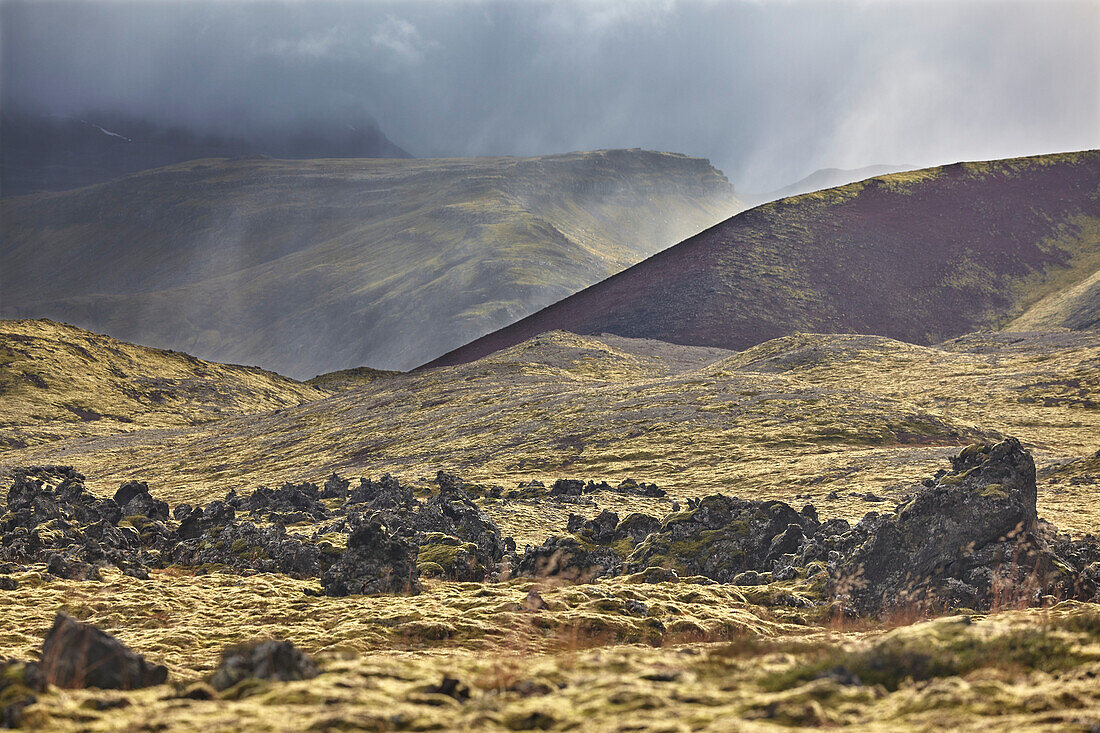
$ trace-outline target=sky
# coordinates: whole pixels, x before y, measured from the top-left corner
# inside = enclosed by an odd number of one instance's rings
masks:
[[[603,148],[641,147],[707,157],[744,192],[772,191],[823,167],[854,168],[877,164],[925,165],[1100,147],[1100,0],[855,2],[604,0],[405,2],[79,2],[0,0],[0,105],[67,116],[99,109],[131,113],[229,134],[303,121],[373,116],[390,139],[416,156],[531,155]]]

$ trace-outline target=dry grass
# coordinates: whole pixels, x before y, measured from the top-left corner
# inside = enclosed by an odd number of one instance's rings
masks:
[[[134,692],[70,691],[47,694],[28,713],[41,727],[53,730],[176,730],[447,729],[723,730],[798,725],[843,725],[870,730],[998,727],[1002,729],[1083,730],[1082,721],[1100,720],[1100,612],[1092,605],[1068,603],[1042,610],[1004,612],[970,620],[951,617],[890,630],[835,630],[769,621],[769,609],[741,602],[729,587],[685,584],[643,585],[616,580],[583,586],[540,587],[551,609],[534,613],[517,610],[532,583],[516,582],[495,586],[431,582],[423,597],[318,599],[300,594],[304,583],[274,576],[185,575],[158,573],[145,583],[108,571],[104,583],[55,582],[16,590],[2,613],[22,616],[4,619],[0,653],[26,657],[38,646],[54,612],[63,607],[108,629],[154,661],[167,663],[178,689],[210,673],[221,647],[257,636],[288,638],[318,658],[324,673],[314,681],[248,685],[214,701],[177,699],[170,685]],[[668,629],[677,621],[713,629],[701,642],[669,632],[660,643],[625,643],[620,634],[645,622],[616,612],[615,601],[640,598]],[[471,699],[464,703],[428,690],[446,675],[471,688]],[[98,711],[87,701],[123,699],[129,706]]]
[[[44,581],[37,572],[18,575],[19,589],[0,593],[0,656],[31,658],[59,608],[96,623],[171,672],[182,686],[209,676],[223,647],[262,635],[288,639],[318,658],[325,673],[313,681],[245,686],[220,700],[179,699],[171,685],[135,692],[66,691],[47,694],[26,712],[38,727],[54,730],[195,730],[414,729],[753,730],[843,725],[858,730],[1086,730],[1100,720],[1100,610],[1094,605],[1067,603],[1044,609],[1014,610],[1018,589],[1004,588],[999,612],[964,623],[957,616],[927,621],[919,608],[878,623],[773,604],[780,587],[732,587],[694,581],[648,585],[623,578],[576,586],[517,580],[495,585],[429,581],[422,596],[328,598],[305,594],[318,585],[275,575],[243,576],[167,569],[142,582],[107,569],[102,582]],[[1040,462],[1040,513],[1075,532],[1096,531],[1100,412],[1095,408],[1100,336],[1055,333],[974,335],[932,348],[869,337],[805,335],[778,340],[736,355],[634,341],[551,334],[472,365],[379,380],[310,404],[192,427],[65,441],[3,453],[3,463],[72,462],[104,493],[130,475],[149,480],[154,493],[175,502],[218,498],[228,490],[340,472],[357,476],[393,470],[414,481],[443,467],[487,484],[572,475],[615,482],[627,475],[657,482],[679,498],[716,491],[816,505],[824,519],[892,508],[851,495],[871,490],[892,500],[945,464],[944,457],[975,436],[1010,433],[1030,443]],[[563,529],[568,511],[666,512],[669,502],[598,493],[592,505],[478,500],[522,546]],[[472,690],[466,703],[431,691],[446,674]],[[522,609],[528,591],[536,588],[550,607],[537,613]],[[102,700],[124,700],[124,708],[95,709]]]
[[[892,505],[863,500],[866,491],[894,500],[911,491],[915,482],[939,469],[958,445],[1007,433],[1019,437],[1035,454],[1041,468],[1092,455],[1100,448],[1100,342],[1096,336],[1070,333],[973,335],[935,347],[919,347],[879,337],[806,335],[779,339],[703,367],[691,359],[704,357],[688,348],[677,371],[668,370],[669,345],[654,359],[652,342],[601,339],[552,333],[469,365],[391,377],[307,405],[184,429],[158,430],[92,440],[69,440],[3,454],[0,464],[73,463],[89,476],[92,487],[107,492],[133,476],[150,482],[153,492],[174,503],[217,499],[230,488],[247,491],[262,483],[322,478],[333,470],[351,476],[393,472],[412,482],[444,468],[476,481],[513,487],[517,481],[575,476],[616,483],[626,477],[655,482],[679,498],[721,491],[751,498],[778,498],[799,506],[811,500],[822,516],[854,519]],[[1082,471],[1057,483],[1040,474],[1040,514],[1078,535],[1100,526],[1100,471]],[[567,510],[596,513],[597,507],[487,503],[486,508],[523,546],[563,527]],[[598,507],[621,511],[665,511],[650,501],[598,495]]]

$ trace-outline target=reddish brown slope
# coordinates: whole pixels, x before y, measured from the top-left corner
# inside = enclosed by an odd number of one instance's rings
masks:
[[[1100,150],[963,164],[884,176],[826,191],[785,199],[741,213],[619,274],[425,365],[436,366],[467,362],[551,329],[650,338],[677,343],[739,349],[796,331],[869,333],[925,344],[983,328],[995,328],[1069,282],[1077,282],[1100,264]]]

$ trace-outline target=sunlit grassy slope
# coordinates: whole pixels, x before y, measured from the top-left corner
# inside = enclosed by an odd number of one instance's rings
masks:
[[[304,384],[264,370],[202,361],[184,353],[156,350],[118,341],[106,336],[46,320],[0,321],[0,451],[58,439],[112,434],[143,429],[194,425],[231,415],[270,410],[320,398],[330,391]]]
[[[941,467],[946,456],[961,444],[1005,434],[1017,436],[1035,451],[1041,467],[1090,456],[1100,447],[1100,335],[1085,333],[975,334],[928,348],[876,336],[800,335],[775,340],[741,353],[614,337],[600,338],[552,332],[470,364],[387,377],[315,402],[199,426],[55,443],[4,453],[2,464],[73,463],[104,491],[131,477],[147,480],[164,499],[194,503],[220,497],[230,487],[248,491],[261,483],[322,478],[330,472],[375,476],[387,470],[412,480],[446,469],[475,480],[511,485],[516,481],[570,476],[617,481],[629,476],[655,482],[679,497],[718,491],[797,502],[810,496],[822,514],[856,519],[877,506],[856,495],[871,491],[894,499],[908,492],[916,481]],[[1040,480],[1040,513],[1074,532],[1093,531],[1100,521],[1098,486],[1087,481],[1071,490]],[[533,540],[565,524],[560,506],[499,507],[498,520],[520,539]],[[624,508],[645,508],[636,499]]]
[[[1100,267],[1100,150],[953,165],[886,175],[836,188],[784,199],[743,212],[617,275],[432,362],[436,365],[466,362],[552,329],[659,339],[669,342],[740,349],[798,331],[871,333],[925,345],[981,329],[1051,327],[1096,328],[1099,290],[1094,279]]]
[[[72,191],[8,199],[0,203],[0,316],[49,317],[104,331],[129,341],[184,350],[208,359],[261,365],[298,378],[364,365],[386,369],[410,368],[571,294],[725,218],[741,208],[727,180],[703,159],[637,150],[617,150],[527,158],[485,158],[442,160],[314,160],[226,159],[194,161]]]
[[[26,711],[28,728],[66,731],[165,730],[423,730],[770,731],[843,726],[870,731],[1017,730],[1086,732],[1100,716],[1100,614],[1094,604],[1063,603],[1052,609],[998,612],[985,617],[949,617],[890,630],[807,624],[799,612],[744,588],[688,582],[646,584],[620,579],[582,586],[553,588],[526,581],[487,585],[432,581],[422,596],[329,598],[304,595],[317,583],[276,576],[193,575],[159,570],[145,582],[108,570],[103,582],[41,581],[26,573],[0,610],[0,653],[29,658],[60,607],[116,633],[125,643],[170,667],[170,685],[129,692],[85,690],[51,692]],[[224,645],[269,635],[291,640],[321,661],[322,675],[312,680],[286,683],[249,682],[218,700],[197,699]],[[464,702],[435,691],[445,675],[457,679],[470,698]],[[534,614],[523,610],[522,602],[530,589],[538,590],[551,608]],[[641,602],[648,612],[641,616],[625,612],[626,604]],[[660,624],[663,646],[649,646]],[[859,674],[867,684],[852,683],[844,674]]]
[[[170,684],[139,691],[49,691],[25,711],[27,727],[46,730],[547,730],[766,731],[842,726],[869,731],[1009,730],[1088,731],[1100,718],[1100,608],[1078,603],[910,623],[830,620],[822,607],[802,604],[821,589],[800,578],[758,586],[718,585],[702,577],[652,584],[630,576],[577,585],[522,579],[487,584],[428,580],[422,596],[323,597],[317,581],[170,567],[143,581],[106,568],[101,581],[56,580],[39,567],[9,575],[17,587],[0,592],[0,657],[33,658],[58,609],[91,621],[170,670]],[[815,505],[823,519],[881,511],[947,462],[961,443],[1008,433],[1022,438],[1039,461],[1039,514],[1078,536],[1100,525],[1100,335],[1084,332],[976,333],[927,347],[874,336],[795,334],[739,352],[637,339],[550,332],[471,364],[407,374],[350,373],[323,380],[338,392],[311,402],[189,426],[187,416],[207,403],[176,401],[181,426],[86,437],[0,451],[0,467],[43,462],[75,463],[103,495],[131,476],[149,481],[153,493],[174,503],[221,498],[228,490],[339,473],[352,477],[395,471],[424,495],[432,485],[416,480],[443,467],[488,484],[572,476],[613,482],[628,476],[657,482],[679,500],[715,491]],[[122,413],[128,391],[152,367],[177,380],[176,363],[203,364],[183,355],[149,351],[52,323],[3,323],[19,347],[36,354],[54,402],[85,396]],[[323,673],[313,680],[285,683],[248,682],[213,700],[203,684],[223,647],[257,637],[287,638],[318,659]],[[478,499],[478,503],[522,546],[563,531],[568,512],[595,515],[601,508],[665,515],[671,501],[602,493],[590,504]],[[23,400],[21,418],[62,432],[70,418]],[[114,432],[168,417],[136,411],[133,424],[92,421]],[[205,363],[200,370],[239,386],[238,368]],[[437,691],[445,675],[455,679],[470,696],[463,701]],[[523,603],[535,589],[548,608],[529,612]],[[287,531],[308,534],[316,528],[305,522]]]

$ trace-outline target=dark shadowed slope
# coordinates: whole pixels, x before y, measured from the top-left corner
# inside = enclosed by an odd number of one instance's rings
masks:
[[[1056,313],[1068,310],[1086,315],[1059,325],[1087,324],[1087,300],[1098,292],[1086,282],[1100,266],[1100,152],[1093,151],[976,163],[966,163],[890,175],[764,205],[738,215],[611,278],[519,322],[431,362],[429,366],[466,362],[552,329],[659,339],[676,343],[739,349],[799,330],[877,334],[924,345],[974,330],[1000,327],[1050,296],[1065,291],[1067,303],[1050,305]]]
[[[198,160],[72,191],[6,199],[0,202],[0,316],[48,317],[99,330],[129,341],[187,351],[214,361],[259,364],[297,378],[363,365],[384,369],[407,369],[549,305],[721,220],[740,208],[728,181],[703,159],[634,150],[578,153],[537,158],[484,158],[441,160]]]
[[[250,131],[248,138],[221,136],[173,125],[167,125],[121,113],[95,112],[77,117],[51,116],[5,110],[0,116],[0,196],[16,196],[45,191],[65,190],[97,183],[140,171],[201,158],[263,154],[285,158],[409,158],[409,154],[388,140],[372,119],[361,115],[330,121],[311,120],[282,130]]]

